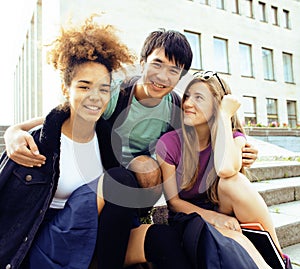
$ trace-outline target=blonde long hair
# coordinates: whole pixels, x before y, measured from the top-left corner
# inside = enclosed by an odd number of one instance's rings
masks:
[[[196,182],[199,170],[199,161],[198,142],[199,140],[196,131],[194,127],[185,125],[183,119],[183,108],[181,114],[182,121],[183,143],[183,152],[182,156],[183,160],[183,170],[181,186],[182,190],[187,190],[191,189]],[[207,86],[214,98],[214,111],[212,115],[216,115],[217,111],[219,108],[222,99],[225,94],[231,94],[231,91],[227,83],[221,78],[214,75],[207,79],[200,76],[195,76],[191,81],[186,88],[183,96],[182,101],[181,107],[183,107],[183,104],[187,98],[190,87],[196,83],[202,82]],[[212,202],[216,203],[218,202],[217,191],[217,186],[219,179],[215,173],[215,178],[213,179],[213,183],[208,186],[208,193],[209,197]],[[216,134],[216,125],[215,116],[211,117],[213,118],[208,123],[211,131],[210,134],[210,140],[213,148],[215,142]],[[232,127],[232,131],[238,131],[245,134],[243,127],[238,118],[236,113],[231,119]],[[223,84],[224,90],[223,89],[221,83]]]

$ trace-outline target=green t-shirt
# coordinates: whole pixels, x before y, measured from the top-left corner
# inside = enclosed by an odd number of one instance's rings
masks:
[[[122,147],[123,165],[127,165],[132,159],[138,155],[150,155],[154,157],[155,144],[162,134],[167,131],[168,125],[171,121],[172,103],[172,98],[171,94],[167,94],[157,106],[153,107],[145,107],[133,96],[132,102],[125,121],[116,130],[122,140]],[[113,93],[112,98],[105,112],[104,117],[109,118],[113,113],[118,97],[118,91]]]

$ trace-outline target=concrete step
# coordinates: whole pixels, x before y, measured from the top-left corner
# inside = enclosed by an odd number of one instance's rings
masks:
[[[300,177],[293,177],[289,178],[286,178],[266,180],[257,182],[251,182],[255,188],[261,195],[265,201],[268,206],[300,200]]]
[[[4,144],[0,144],[0,156],[1,154],[5,149],[5,145]]]
[[[4,130],[2,133],[0,130],[0,144],[3,144],[4,142],[4,136],[3,138],[4,134]]]
[[[254,182],[252,182],[254,187],[261,195],[265,201],[268,206],[295,201],[300,201],[300,177],[292,177],[290,178],[273,179]],[[156,206],[166,206],[166,201],[163,195],[156,204]]]
[[[285,248],[281,249],[284,251],[282,252],[286,254],[291,258],[293,269],[300,269],[300,244],[294,244],[296,245],[289,246]]]
[[[295,201],[293,202],[286,203],[270,206],[269,209],[270,213],[274,224],[276,229],[277,235],[281,245],[283,248],[289,246],[300,243],[300,201]]]
[[[1,154],[4,150],[5,149],[4,138],[3,136],[5,131],[7,127],[8,126],[0,126],[0,152]]]
[[[275,179],[300,176],[300,158],[299,161],[294,160],[292,161],[256,161],[251,168],[246,169],[247,177],[252,181],[257,181]]]
[[[9,127],[5,125],[0,125],[0,131],[4,131]]]
[[[5,149],[4,137],[3,136],[5,132],[5,131],[8,127],[9,126],[0,125],[0,156],[1,154]]]

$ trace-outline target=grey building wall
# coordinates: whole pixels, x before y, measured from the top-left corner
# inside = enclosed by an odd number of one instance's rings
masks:
[[[24,41],[15,75],[15,120],[19,121],[35,116],[44,114],[51,108],[58,103],[59,83],[57,76],[45,63],[43,46],[37,45],[45,44],[55,36],[61,24],[65,24],[70,17],[75,22],[80,22],[91,14],[104,12],[98,20],[105,23],[113,24],[120,30],[119,34],[132,50],[138,55],[146,36],[152,31],[158,28],[173,29],[199,36],[199,47],[194,51],[196,67],[193,71],[200,69],[218,71],[229,83],[234,94],[238,95],[244,103],[239,112],[240,117],[244,118],[245,114],[249,109],[244,96],[252,97],[255,102],[254,111],[256,122],[268,126],[268,112],[267,99],[274,99],[277,103],[277,122],[288,124],[289,119],[287,101],[294,101],[296,122],[300,123],[300,79],[298,75],[300,71],[300,55],[299,51],[300,43],[300,4],[298,0],[260,0],[223,0],[223,8],[219,6],[222,1],[218,0],[161,0],[112,0],[108,1],[102,0],[41,0],[36,3],[31,20],[28,24],[28,34]],[[251,67],[253,72],[251,76],[243,76],[241,72],[241,63],[246,60],[240,57],[240,42],[251,46]],[[227,63],[227,70],[218,70],[218,54],[214,48],[215,38],[226,41]],[[262,48],[272,51],[272,64],[274,71],[274,78],[270,80],[264,78],[264,64],[262,54]],[[293,73],[294,77],[292,82],[286,83],[284,76],[283,52],[291,56]],[[265,5],[265,20],[261,22],[261,4]],[[274,25],[274,7],[277,11],[277,24]],[[249,2],[252,2],[252,16],[249,15]],[[289,27],[285,26],[287,11]]]

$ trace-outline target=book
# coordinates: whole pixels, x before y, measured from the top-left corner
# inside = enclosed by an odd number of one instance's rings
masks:
[[[244,228],[256,230],[260,230],[262,231],[264,230],[263,226],[259,223],[244,223],[239,225],[241,226],[239,227]]]
[[[241,226],[242,230],[242,232],[253,244],[262,256],[266,262],[271,268],[276,269],[285,269],[285,266],[284,261],[280,252],[277,248],[268,231],[263,230],[259,229],[259,225],[255,225],[253,223],[249,224],[245,224]],[[253,228],[248,228],[251,227]]]

